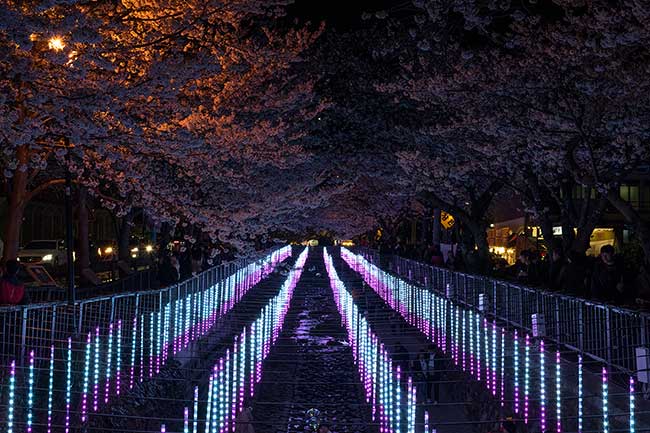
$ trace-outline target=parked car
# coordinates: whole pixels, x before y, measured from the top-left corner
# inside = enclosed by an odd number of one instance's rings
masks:
[[[18,253],[18,259],[21,263],[40,264],[48,266],[55,270],[59,269],[67,264],[65,242],[62,240],[33,240],[25,245]]]
[[[111,240],[101,240],[99,241],[91,242],[91,261],[96,262],[111,262],[117,259],[117,245],[115,241]]]

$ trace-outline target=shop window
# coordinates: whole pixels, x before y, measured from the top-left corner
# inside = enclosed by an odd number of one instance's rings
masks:
[[[637,185],[621,185],[619,189],[621,199],[626,201],[632,205],[635,209],[639,208],[640,197],[639,186]]]

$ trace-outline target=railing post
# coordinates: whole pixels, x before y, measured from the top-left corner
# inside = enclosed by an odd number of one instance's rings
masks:
[[[28,309],[23,307],[22,311],[22,315],[21,338],[21,349],[20,364],[22,367],[24,361],[26,346],[26,333],[27,331]]]
[[[493,317],[495,318],[499,317],[497,315],[497,303],[498,305],[497,298],[497,284],[495,280],[492,280],[492,297],[493,313]]]
[[[113,295],[111,298],[111,307],[109,319],[109,323],[112,323],[114,319],[115,309],[115,298]]]
[[[57,307],[55,303],[52,308],[52,321],[51,330],[50,335],[51,333],[51,339],[50,344],[54,344],[55,343],[56,323],[57,311]]]
[[[559,297],[555,296],[555,328],[556,332],[555,333],[557,342],[559,343],[563,343],[561,340],[560,319],[560,314]]]
[[[578,343],[577,341],[578,348],[581,352],[584,351],[584,302],[580,300],[578,311]]]
[[[523,327],[525,327],[523,317],[524,319],[523,296],[523,290],[519,287],[517,287],[518,292],[519,296],[519,325]]]
[[[610,307],[606,305],[606,336],[607,362],[611,364],[612,360],[612,351],[611,328],[611,320]]]
[[[508,324],[511,324],[510,309],[510,284],[505,283],[505,319]]]

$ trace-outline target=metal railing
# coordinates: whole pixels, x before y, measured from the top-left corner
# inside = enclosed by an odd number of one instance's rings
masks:
[[[20,363],[26,360],[25,348],[49,348],[51,344],[63,344],[69,336],[79,337],[93,331],[98,325],[103,327],[121,320],[125,325],[138,315],[145,315],[161,309],[163,305],[186,298],[190,294],[204,291],[257,260],[248,261],[240,259],[213,267],[191,278],[168,287],[155,290],[147,290],[145,286],[149,287],[149,274],[145,277],[139,273],[109,284],[119,284],[122,292],[78,300],[72,305],[64,301],[59,301],[13,306],[0,306],[0,369],[6,367],[8,360],[15,359]],[[135,283],[132,288],[126,286],[128,282]]]
[[[650,346],[650,314],[601,303],[577,297],[565,295],[484,276],[473,275],[441,268],[393,255],[381,255],[375,250],[359,248],[355,250],[372,263],[414,283],[430,288],[454,301],[484,312],[509,325],[533,332],[533,314],[544,323],[542,334],[548,339],[629,374],[637,371],[635,348]]]
[[[154,274],[153,270],[149,268],[131,273],[121,278],[119,278],[96,285],[77,287],[75,288],[75,299],[87,299],[96,297],[129,292],[138,292],[153,289],[154,278]],[[42,303],[64,301],[67,299],[67,288],[62,286],[52,286],[30,286],[26,287],[27,298],[30,303]]]

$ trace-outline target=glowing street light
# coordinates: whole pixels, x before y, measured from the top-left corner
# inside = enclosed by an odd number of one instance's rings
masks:
[[[54,36],[49,39],[48,43],[48,47],[50,50],[59,51],[63,50],[65,47],[65,43],[62,37],[58,36]]]

